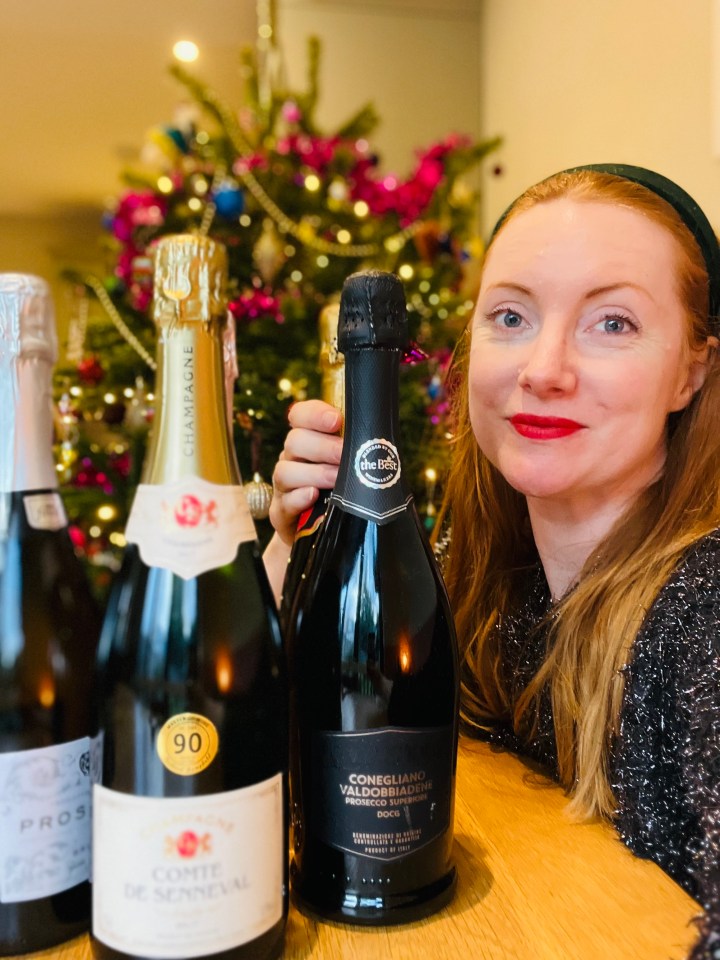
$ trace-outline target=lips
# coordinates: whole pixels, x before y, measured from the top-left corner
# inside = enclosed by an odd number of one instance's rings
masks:
[[[541,440],[549,440],[563,438],[585,428],[582,424],[567,418],[551,417],[543,417],[530,414],[517,414],[510,418],[510,422],[516,431],[522,436],[530,439]]]

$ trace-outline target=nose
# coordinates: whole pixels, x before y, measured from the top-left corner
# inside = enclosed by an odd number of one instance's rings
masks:
[[[566,330],[546,323],[542,327],[535,338],[528,344],[526,356],[518,371],[518,384],[524,390],[541,398],[573,393],[577,383],[576,358]]]

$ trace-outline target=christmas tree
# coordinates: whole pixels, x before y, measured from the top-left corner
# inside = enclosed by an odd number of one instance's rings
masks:
[[[403,370],[401,416],[404,429],[405,466],[422,514],[432,523],[448,453],[447,390],[444,378],[455,343],[471,313],[479,253],[474,231],[478,196],[466,176],[499,141],[476,142],[456,134],[417,152],[414,168],[404,181],[385,174],[369,139],[379,119],[371,103],[361,107],[337,131],[321,131],[316,124],[320,46],[315,38],[309,41],[306,89],[290,90],[268,80],[259,48],[243,51],[245,90],[239,107],[230,107],[199,79],[180,66],[170,68],[189,99],[171,124],[150,131],[139,168],[124,171],[125,188],[105,218],[108,264],[104,277],[67,273],[77,292],[77,311],[70,328],[66,365],[57,371],[57,460],[76,543],[101,571],[115,564],[152,417],[155,333],[151,317],[153,241],[167,233],[202,232],[224,243],[229,252],[230,310],[236,329],[237,373],[233,397],[233,422],[239,462],[258,518],[267,510],[268,482],[286,434],[288,406],[296,400],[319,395],[318,316],[324,305],[336,298],[347,274],[370,267],[398,272],[405,284],[414,347]]]

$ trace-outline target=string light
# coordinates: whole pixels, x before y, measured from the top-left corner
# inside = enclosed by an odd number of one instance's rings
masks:
[[[193,41],[187,40],[180,40],[175,43],[172,49],[174,57],[181,62],[188,63],[196,61],[199,56],[199,48]]]

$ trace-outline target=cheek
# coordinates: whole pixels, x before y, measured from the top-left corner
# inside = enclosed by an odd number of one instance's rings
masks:
[[[468,377],[469,415],[474,435],[480,447],[486,452],[489,439],[492,435],[496,416],[504,406],[508,391],[508,376],[502,365],[490,356],[488,351],[475,350],[471,355]]]

